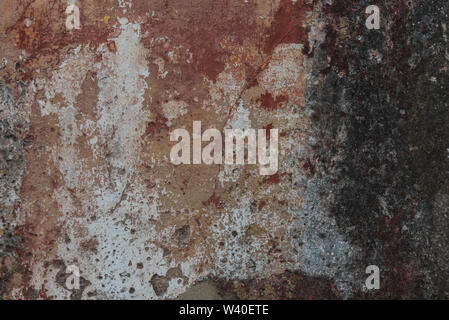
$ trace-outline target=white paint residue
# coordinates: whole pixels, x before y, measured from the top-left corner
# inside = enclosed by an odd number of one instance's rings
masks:
[[[162,110],[164,114],[164,116],[168,119],[167,123],[168,127],[172,125],[172,121],[176,119],[181,116],[186,114],[188,106],[186,102],[182,101],[174,100],[172,100],[165,103],[162,106]]]

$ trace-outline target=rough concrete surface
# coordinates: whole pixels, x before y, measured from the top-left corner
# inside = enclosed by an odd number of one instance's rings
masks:
[[[75,3],[80,11],[80,29],[66,29],[68,0],[0,0],[0,299],[377,299],[449,298],[449,70],[449,1],[442,0],[82,0]],[[279,129],[279,169],[274,175],[262,176],[257,165],[175,165],[170,162],[170,132],[180,127],[192,132],[192,122],[201,120],[203,128]],[[367,29],[365,8],[372,4],[380,6],[380,29]],[[380,268],[380,289],[369,291],[365,284],[369,264]],[[68,287],[69,265],[80,269],[80,287]]]

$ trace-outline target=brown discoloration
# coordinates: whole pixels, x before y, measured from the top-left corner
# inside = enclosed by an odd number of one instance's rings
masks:
[[[107,43],[107,47],[109,51],[115,53],[117,49],[116,46],[115,42],[113,41],[108,41]]]
[[[210,198],[206,201],[202,203],[206,206],[212,205],[216,207],[217,208],[221,208],[223,207],[222,203],[220,199],[215,193],[215,190],[214,192]]]
[[[267,54],[271,54],[276,46],[283,43],[301,43],[305,46],[303,51],[306,55],[309,51],[308,36],[308,27],[304,25],[307,13],[311,11],[312,7],[312,4],[305,0],[292,1],[288,0],[281,0],[279,7],[274,17],[274,20],[269,29],[269,36],[265,46],[265,51]]]
[[[263,94],[260,99],[262,107],[271,110],[273,110],[279,107],[279,105],[283,103],[288,101],[287,97],[282,95],[278,96],[275,100],[272,95],[268,92],[267,92]]]
[[[176,7],[168,5],[166,1],[159,0],[151,3],[151,9],[147,3],[134,10],[154,10],[155,15],[149,18],[145,24],[155,38],[161,35],[170,34],[170,39],[188,49],[195,59],[190,67],[191,73],[187,69],[185,74],[205,75],[210,80],[214,81],[219,73],[223,71],[226,59],[229,54],[227,50],[220,45],[222,39],[229,38],[235,39],[237,43],[242,44],[251,38],[258,29],[253,15],[254,3],[244,3],[240,1],[220,2],[213,2],[205,0],[196,0],[184,3],[178,3]],[[220,17],[215,16],[219,13]]]
[[[269,176],[271,177],[265,178],[263,182],[266,184],[279,184],[281,180],[280,181],[280,177],[279,173],[274,173],[276,174]]]

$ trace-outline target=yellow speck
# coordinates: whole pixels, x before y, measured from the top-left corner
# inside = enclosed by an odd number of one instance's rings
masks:
[[[1,237],[4,233],[4,232],[1,228],[0,230],[0,235]]]
[[[110,17],[111,16],[104,16],[103,21],[107,24],[108,24]]]

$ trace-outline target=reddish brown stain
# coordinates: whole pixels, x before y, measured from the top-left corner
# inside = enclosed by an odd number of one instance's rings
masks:
[[[203,202],[204,206],[208,207],[209,206],[213,205],[217,208],[222,208],[222,205],[220,197],[216,195],[216,194],[215,190],[212,195],[208,200]]]
[[[259,211],[263,209],[264,206],[265,208],[266,203],[267,202],[263,200],[261,201],[260,201],[258,205],[258,209]]]
[[[277,109],[281,104],[288,101],[288,98],[284,95],[280,95],[276,97],[276,99],[275,100],[271,94],[272,93],[267,92],[263,94],[262,94],[260,99],[261,105],[264,109],[273,110]]]
[[[158,137],[158,141],[162,137],[164,133],[168,132],[169,129],[167,125],[167,118],[166,118],[158,112],[156,112],[155,119],[155,120],[149,122],[147,126],[145,131],[144,136],[154,137]]]
[[[272,123],[268,124],[267,126],[263,127],[266,131],[266,137],[267,141],[269,141],[271,136],[270,134],[270,130],[274,128]]]
[[[246,76],[246,80],[247,88],[256,87],[259,85],[257,77],[261,70],[257,69],[256,68],[252,66],[248,66],[248,72]]]
[[[96,10],[92,10],[99,16],[83,16],[84,9],[81,6],[81,12],[82,28],[79,30],[66,30],[65,22],[67,17],[65,11],[67,7],[67,3],[63,1],[38,1],[19,1],[15,9],[21,12],[21,15],[15,24],[6,29],[6,31],[19,49],[24,50],[25,58],[21,63],[17,65],[18,70],[12,77],[18,77],[24,81],[31,81],[36,71],[36,65],[41,64],[44,60],[51,66],[55,67],[61,62],[60,57],[60,53],[71,47],[73,48],[79,45],[89,45],[94,48],[107,41],[112,29],[99,20],[102,12],[111,11],[110,5],[103,1],[95,4]],[[27,26],[24,21],[31,21]]]
[[[243,45],[245,40],[259,42],[260,38],[254,16],[254,10],[255,4],[236,0],[219,1],[194,0],[187,2],[177,2],[176,7],[161,0],[151,2],[151,9],[156,12],[154,17],[149,18],[143,26],[143,35],[147,30],[150,34],[142,39],[145,46],[151,46],[151,39],[155,37],[168,37],[174,42],[182,44],[184,48],[189,49],[193,57],[192,65],[184,69],[184,73],[193,73],[205,76],[209,79],[215,81],[219,73],[223,71],[226,61],[231,53],[220,44],[225,39],[231,39],[235,44]]]
[[[96,116],[95,109],[97,105],[98,101],[98,94],[99,90],[97,81],[97,77],[96,73],[88,72],[81,86],[81,90],[80,94],[76,97],[76,108],[82,113],[78,115],[80,116],[82,114],[91,119],[96,121]]]
[[[108,51],[111,52],[115,53],[117,50],[116,46],[115,41],[108,41],[107,44]]]
[[[280,6],[275,15],[275,18],[269,31],[269,37],[265,47],[265,51],[267,54],[271,54],[276,46],[282,43],[301,43],[305,46],[303,51],[305,54],[309,52],[308,36],[309,28],[303,26],[307,13],[312,10],[313,4],[309,4],[306,0],[300,0],[294,3],[290,0],[281,0]]]
[[[268,184],[279,184],[281,182],[279,173],[277,173],[268,177],[263,180],[263,183]]]

